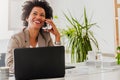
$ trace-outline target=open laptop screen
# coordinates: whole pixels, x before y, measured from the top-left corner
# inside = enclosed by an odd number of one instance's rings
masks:
[[[65,73],[65,51],[64,46],[53,46],[49,47],[45,47],[31,48],[18,48],[14,50],[14,56],[15,72],[15,76],[16,80],[27,80],[34,79],[51,78],[64,77]]]

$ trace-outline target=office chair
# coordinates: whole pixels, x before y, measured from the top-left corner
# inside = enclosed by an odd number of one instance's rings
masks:
[[[0,53],[0,67],[1,67],[5,66],[5,53]]]

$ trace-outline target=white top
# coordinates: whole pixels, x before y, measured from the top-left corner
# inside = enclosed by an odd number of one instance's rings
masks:
[[[38,45],[38,43],[37,41],[36,47],[40,47]],[[30,48],[32,48],[34,47],[30,45]]]

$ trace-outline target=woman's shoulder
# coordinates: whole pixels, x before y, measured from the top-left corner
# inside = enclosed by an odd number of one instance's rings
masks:
[[[9,45],[12,46],[16,46],[16,47],[20,46],[18,47],[23,47],[25,42],[25,39],[23,30],[19,30],[21,31],[18,31],[14,34],[12,35],[9,41]]]
[[[13,33],[12,37],[17,38],[24,38],[24,28],[18,31],[14,34]]]

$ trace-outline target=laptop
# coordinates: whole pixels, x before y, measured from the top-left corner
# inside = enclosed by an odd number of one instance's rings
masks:
[[[64,46],[49,46],[51,47],[46,47],[30,48],[16,48],[14,51],[14,58],[15,72],[15,76],[16,80],[27,80],[38,79],[57,78],[64,77],[65,73],[65,51]]]

